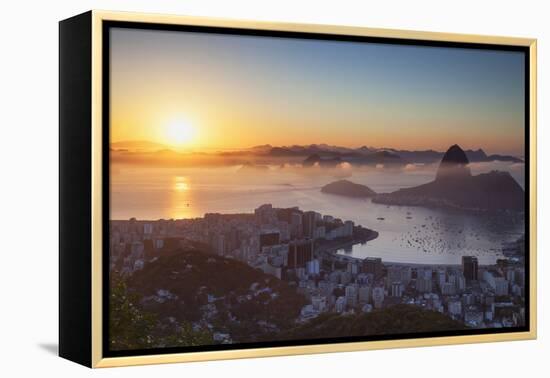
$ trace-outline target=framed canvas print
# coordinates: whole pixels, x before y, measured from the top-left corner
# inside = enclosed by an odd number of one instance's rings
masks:
[[[334,26],[286,24],[93,11],[60,22],[60,356],[90,367],[98,367],[526,339],[536,338],[536,41],[531,39],[447,34]]]

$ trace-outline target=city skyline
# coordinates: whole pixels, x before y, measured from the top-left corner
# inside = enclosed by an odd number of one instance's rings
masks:
[[[514,52],[380,44],[162,31],[132,30],[113,28],[111,38],[111,141],[143,140],[180,147],[184,149],[241,148],[264,144],[281,145],[324,143],[346,146],[368,145],[401,149],[430,149],[443,150],[456,142],[466,149],[483,147],[495,153],[509,153],[522,156],[524,146],[524,69],[523,54]]]
[[[523,52],[273,37],[244,36],[210,33],[114,28],[110,28],[109,141],[109,348],[114,351],[309,340],[346,337],[396,337],[400,335],[523,329],[528,323],[529,268],[526,264],[526,220],[528,186],[525,151],[525,61]]]
[[[159,327],[159,332],[147,342],[162,345],[174,342],[170,335],[191,322],[195,339],[204,344],[229,344],[263,340],[282,340],[377,335],[376,328],[382,326],[384,334],[503,328],[524,327],[526,316],[524,304],[526,271],[522,260],[522,238],[506,246],[504,256],[492,264],[480,265],[477,256],[462,254],[458,264],[435,264],[395,263],[379,257],[356,258],[340,251],[341,246],[368,242],[378,238],[379,233],[350,221],[314,211],[303,211],[298,207],[276,208],[269,204],[262,204],[251,213],[229,214],[207,214],[202,218],[176,221],[172,220],[140,221],[134,219],[110,221],[110,271],[119,280],[124,280],[132,289],[133,301],[139,301],[138,316],[148,319],[155,314],[160,317],[159,324],[149,324],[150,328]],[[111,331],[111,343],[114,349],[134,349],[142,343],[139,337],[126,338],[124,325],[114,322]],[[124,292],[117,291],[114,298],[132,308],[135,304],[118,296]],[[187,345],[190,341],[189,334],[175,342],[177,346]],[[347,328],[346,324],[357,322],[364,325]],[[402,317],[415,321],[395,321]],[[116,318],[125,314],[111,313]]]

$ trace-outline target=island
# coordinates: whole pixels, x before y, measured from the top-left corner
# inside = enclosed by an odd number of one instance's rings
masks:
[[[340,180],[333,182],[326,185],[321,188],[321,192],[325,193],[338,195],[357,198],[361,198],[372,197],[376,195],[376,192],[371,189],[367,186],[355,183],[348,180]]]

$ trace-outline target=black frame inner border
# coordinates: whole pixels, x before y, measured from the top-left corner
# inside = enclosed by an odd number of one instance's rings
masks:
[[[440,337],[510,333],[515,332],[528,332],[530,328],[530,225],[530,120],[530,60],[529,47],[521,46],[457,42],[452,42],[364,36],[254,29],[223,27],[167,24],[140,22],[112,21],[102,21],[102,110],[102,203],[102,229],[103,233],[102,248],[103,261],[102,266],[102,318],[103,322],[102,337],[103,357],[119,357],[215,351],[328,344],[392,340],[417,339]],[[524,56],[524,100],[525,147],[524,151],[525,177],[524,189],[525,193],[525,247],[528,252],[525,256],[526,283],[525,312],[526,322],[524,327],[494,328],[454,331],[426,332],[369,336],[362,336],[283,341],[179,347],[159,348],[113,351],[109,349],[109,248],[110,194],[110,159],[109,155],[110,133],[110,28],[188,32],[248,36],[352,42],[375,43],[381,44],[455,48],[522,52]]]

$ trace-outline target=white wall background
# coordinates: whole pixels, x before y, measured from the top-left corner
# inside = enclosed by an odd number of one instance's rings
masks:
[[[241,377],[327,376],[466,377],[497,377],[542,376],[549,365],[550,333],[545,312],[550,281],[547,274],[549,237],[545,231],[550,229],[549,176],[546,166],[550,160],[548,124],[550,99],[550,29],[545,1],[477,1],[473,0],[447,1],[436,0],[364,1],[235,0],[79,1],[20,1],[3,1],[1,27],[0,90],[2,97],[0,112],[0,152],[2,176],[0,190],[0,373],[4,377],[29,376],[130,376],[197,377],[234,375]],[[539,98],[539,200],[539,295],[539,339],[535,341],[345,353],[305,356],[109,369],[94,372],[56,357],[57,331],[57,288],[58,204],[57,199],[58,99],[58,21],[93,8],[100,9],[166,13],[306,23],[322,23],[449,32],[536,37],[539,41]]]

